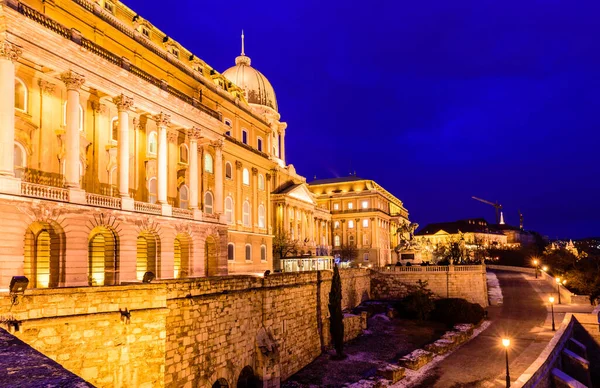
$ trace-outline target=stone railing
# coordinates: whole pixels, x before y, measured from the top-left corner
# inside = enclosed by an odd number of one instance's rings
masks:
[[[429,266],[413,265],[411,266],[389,266],[381,270],[385,271],[396,272],[458,272],[482,272],[482,265],[467,265],[445,266]]]
[[[157,215],[161,215],[162,211],[162,209],[161,205],[157,204],[153,204],[144,202],[135,201],[134,204],[134,210],[139,212],[153,214]]]
[[[97,206],[116,209],[121,209],[121,198],[112,197],[89,193],[86,193],[86,203],[89,205]]]
[[[69,201],[69,194],[67,189],[35,184],[26,182],[21,182],[21,195],[32,197],[45,199],[59,201]]]
[[[175,217],[180,218],[193,219],[193,212],[192,210],[179,208],[173,207],[172,210],[172,216]]]

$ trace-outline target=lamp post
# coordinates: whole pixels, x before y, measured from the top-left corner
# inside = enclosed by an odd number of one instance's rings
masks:
[[[506,388],[510,387],[510,376],[509,371],[508,352],[508,348],[510,344],[510,340],[506,338],[505,338],[503,339],[502,340],[502,345],[503,345],[505,349],[506,369]]]
[[[538,274],[539,262],[537,259],[533,259],[535,260],[533,261],[535,266],[535,276],[536,280],[538,278]]]
[[[556,277],[557,288],[558,298],[558,304],[561,304],[561,302],[560,287],[561,281],[560,277]]]
[[[553,305],[555,300],[554,297],[550,297],[549,300],[549,301],[551,305],[552,323],[552,331],[555,331],[555,325],[554,314]]]

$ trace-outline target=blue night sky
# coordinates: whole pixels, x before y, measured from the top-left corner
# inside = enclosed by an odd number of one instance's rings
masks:
[[[346,175],[355,170],[358,176],[373,179],[401,199],[409,211],[412,220],[422,225],[477,216],[494,221],[494,209],[471,199],[472,195],[504,204],[506,222],[518,225],[518,208],[524,213],[525,227],[549,236],[578,238],[600,235],[600,92],[600,5],[599,1],[545,0],[494,1],[490,0],[398,2],[394,1],[238,1],[218,2],[178,1],[166,6],[147,0],[124,0],[128,6],[221,72],[233,65],[240,50],[240,31],[243,27],[246,37],[246,54],[252,58],[252,65],[266,75],[275,88],[282,118],[289,125],[286,132],[287,158],[307,180]]]

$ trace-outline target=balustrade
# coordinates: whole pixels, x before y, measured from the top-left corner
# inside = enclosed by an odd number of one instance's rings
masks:
[[[60,201],[69,201],[69,194],[67,189],[60,188],[49,186],[35,184],[27,182],[21,182],[21,195],[38,198]]]

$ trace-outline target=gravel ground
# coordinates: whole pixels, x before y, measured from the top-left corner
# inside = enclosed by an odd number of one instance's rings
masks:
[[[347,383],[352,383],[375,374],[378,366],[397,361],[401,357],[420,347],[437,339],[446,331],[444,325],[433,322],[420,322],[395,318],[391,319],[383,314],[376,314],[368,320],[368,330],[361,336],[345,345],[345,352],[348,356],[344,361],[332,360],[333,351],[323,354],[310,364],[288,379],[282,386],[286,388],[295,387],[340,387]]]

